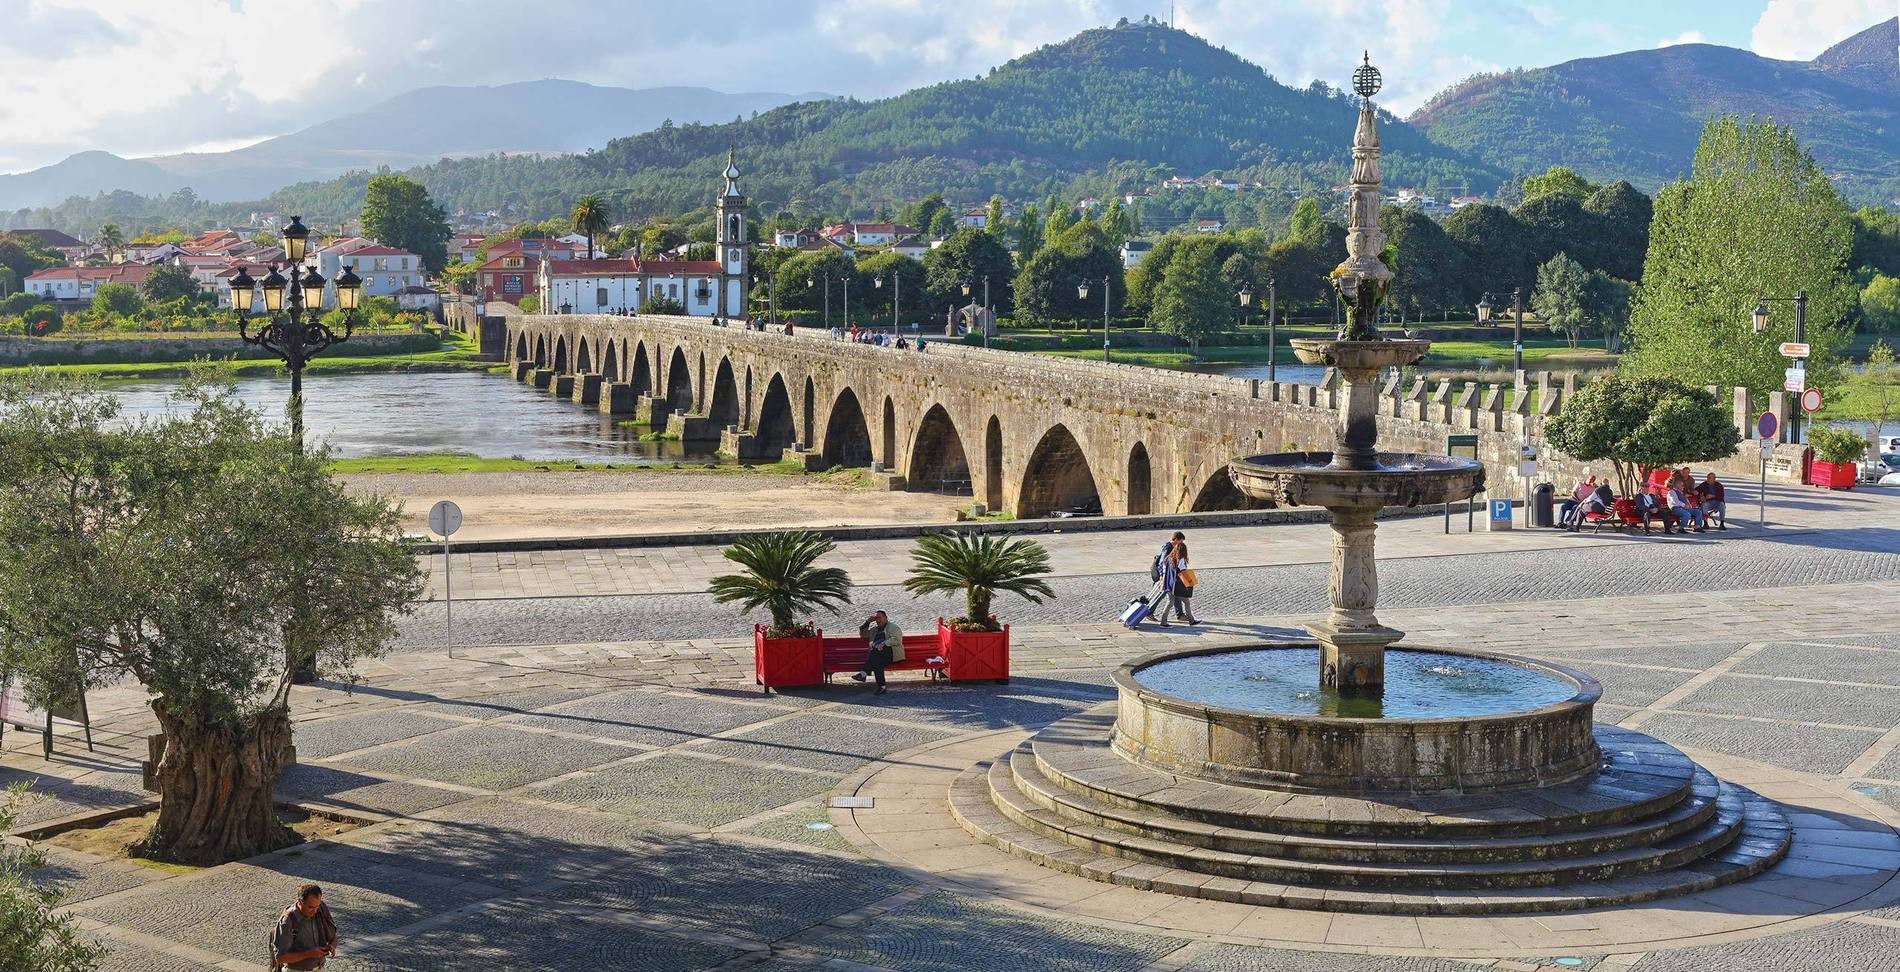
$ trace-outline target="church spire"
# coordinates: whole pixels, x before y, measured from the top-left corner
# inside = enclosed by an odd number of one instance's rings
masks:
[[[742,195],[738,187],[739,170],[736,164],[736,149],[729,146],[728,163],[723,173],[725,185],[722,195],[726,197],[737,197]]]

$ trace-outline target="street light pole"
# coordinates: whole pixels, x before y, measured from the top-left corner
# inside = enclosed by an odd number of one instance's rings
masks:
[[[1794,344],[1805,344],[1805,314],[1808,296],[1804,288],[1791,298],[1758,296],[1758,302],[1751,315],[1753,332],[1758,334],[1766,332],[1769,320],[1767,303],[1771,301],[1788,301],[1795,305]],[[1798,445],[1801,441],[1801,419],[1800,394],[1796,393],[1793,397],[1787,399],[1784,405],[1787,413],[1785,424],[1788,431],[1788,442]],[[1794,358],[1796,369],[1804,369],[1805,357]]]
[[[1513,338],[1514,362],[1514,371],[1520,376],[1523,369],[1522,327],[1523,321],[1522,287],[1518,287],[1513,290],[1514,317]]]
[[[1275,363],[1277,344],[1277,298],[1275,278],[1270,274],[1268,279],[1269,295],[1269,311],[1268,318],[1269,334],[1268,381],[1274,381],[1276,372]]]
[[[1106,274],[1103,281],[1103,298],[1104,302],[1102,344],[1105,363],[1111,363],[1110,340],[1109,332],[1110,322],[1110,285],[1111,277]]]

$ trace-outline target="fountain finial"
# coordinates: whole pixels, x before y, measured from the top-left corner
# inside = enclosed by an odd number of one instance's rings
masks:
[[[1353,143],[1347,233],[1348,258],[1331,272],[1331,280],[1345,306],[1346,319],[1338,338],[1345,341],[1377,340],[1378,335],[1373,322],[1393,274],[1381,258],[1386,236],[1378,225],[1378,211],[1381,204],[1377,118],[1370,99],[1383,85],[1379,71],[1370,65],[1367,51],[1361,66],[1353,72],[1353,86],[1362,99]]]

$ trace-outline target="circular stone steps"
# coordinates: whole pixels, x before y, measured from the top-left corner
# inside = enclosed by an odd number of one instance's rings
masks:
[[[997,765],[1006,766],[1016,790],[1038,806],[1066,820],[1127,835],[1148,835],[1167,841],[1237,854],[1316,861],[1373,862],[1412,864],[1484,862],[1501,859],[1530,860],[1576,857],[1654,845],[1701,827],[1716,816],[1719,781],[1698,767],[1690,795],[1662,812],[1635,820],[1594,829],[1545,834],[1431,838],[1403,837],[1358,838],[1322,836],[1298,832],[1282,833],[1225,826],[1092,800],[1050,779],[1034,754],[1034,747],[1025,743]]]
[[[1058,722],[1009,753],[963,772],[949,792],[953,814],[963,828],[996,847],[1051,868],[1123,886],[1226,901],[1344,912],[1415,914],[1481,914],[1564,910],[1628,904],[1695,892],[1744,879],[1772,865],[1787,851],[1792,829],[1775,804],[1710,775],[1671,747],[1629,730],[1598,727],[1607,767],[1596,779],[1553,789],[1472,797],[1425,795],[1313,797],[1172,776],[1128,762],[1107,746],[1108,717],[1090,713]]]
[[[1601,725],[1595,730],[1604,756],[1599,772],[1586,779],[1549,787],[1487,794],[1381,794],[1370,796],[1298,793],[1233,785],[1168,773],[1130,761],[1109,746],[1113,710],[1093,710],[1053,723],[1029,740],[1041,769],[1051,781],[1095,802],[1137,810],[1156,811],[1221,827],[1342,837],[1405,838],[1495,837],[1593,830],[1650,817],[1688,798],[1699,767],[1674,747],[1634,731]]]

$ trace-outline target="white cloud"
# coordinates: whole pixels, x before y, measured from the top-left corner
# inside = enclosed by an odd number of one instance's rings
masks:
[[[1687,44],[1700,44],[1708,42],[1704,34],[1696,30],[1689,30],[1673,38],[1668,38],[1658,41],[1655,46],[1659,48],[1663,48]]]
[[[1750,46],[1754,52],[1765,57],[1787,60],[1810,60],[1830,46],[1883,20],[1895,16],[1897,9],[1895,0],[1768,0],[1768,4],[1753,29]]]

